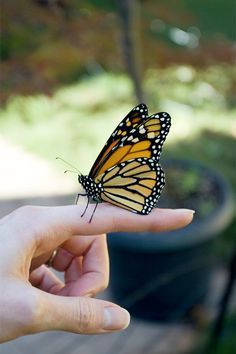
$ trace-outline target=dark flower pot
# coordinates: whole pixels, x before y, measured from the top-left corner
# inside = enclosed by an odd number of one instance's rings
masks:
[[[120,233],[110,234],[108,239],[111,267],[111,275],[110,288],[115,301],[129,310],[132,315],[147,319],[163,321],[175,320],[185,316],[194,305],[203,303],[208,290],[216,260],[214,248],[219,236],[231,221],[233,214],[233,204],[230,189],[224,178],[202,164],[184,160],[175,159],[163,164],[168,179],[168,168],[175,166],[190,170],[198,169],[204,182],[207,178],[210,194],[214,193],[214,208],[210,208],[208,213],[203,217],[196,216],[194,221],[184,229],[162,233]],[[162,201],[159,206],[165,205],[163,196]]]

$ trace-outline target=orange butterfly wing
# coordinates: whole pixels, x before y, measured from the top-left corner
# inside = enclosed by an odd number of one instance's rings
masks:
[[[120,123],[111,135],[95,161],[90,171],[89,175],[92,179],[97,175],[98,171],[108,158],[112,155],[114,150],[115,150],[120,146],[120,142],[126,137],[129,136],[131,130],[143,121],[148,117],[148,110],[145,104],[140,104],[132,109]]]
[[[162,147],[170,128],[170,117],[166,112],[161,112],[148,117],[144,118],[133,125],[132,128],[127,131],[123,130],[122,134],[119,125],[113,134],[116,140],[109,145],[109,139],[101,155],[101,159],[98,158],[95,163],[95,168],[93,167],[89,176],[94,178],[98,175],[103,173],[108,169],[120,163],[131,159],[144,158],[154,158],[158,161]]]

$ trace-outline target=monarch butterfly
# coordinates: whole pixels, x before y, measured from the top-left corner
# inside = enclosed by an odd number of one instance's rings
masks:
[[[164,173],[159,163],[159,159],[163,144],[169,131],[171,123],[171,119],[168,113],[162,112],[148,116],[148,110],[145,104],[142,103],[132,109],[116,128],[101,151],[94,163],[90,171],[89,175],[79,175],[78,180],[85,190],[86,194],[78,194],[77,201],[80,195],[86,195],[88,199],[86,207],[82,215],[84,215],[89,204],[91,198],[96,204],[89,222],[91,222],[96,209],[99,202],[104,201],[136,213],[146,215],[155,207],[165,183],[165,178]]]

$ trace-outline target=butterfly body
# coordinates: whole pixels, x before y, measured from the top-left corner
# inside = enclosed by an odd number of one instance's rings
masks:
[[[100,202],[101,200],[101,185],[93,181],[91,177],[84,175],[79,175],[78,180],[79,182],[85,190],[88,197],[89,197],[94,201]]]
[[[94,163],[88,176],[80,175],[78,179],[85,190],[87,196],[97,203],[102,201],[110,203],[139,214],[148,214],[155,207],[165,183],[164,173],[159,163],[162,147],[170,128],[170,116],[165,111],[148,116],[148,111],[145,104],[140,104],[131,111],[121,122],[110,137]]]

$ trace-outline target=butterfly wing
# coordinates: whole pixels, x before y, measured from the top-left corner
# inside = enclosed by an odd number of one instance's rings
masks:
[[[112,153],[120,144],[121,140],[128,136],[129,136],[130,132],[133,128],[137,126],[148,117],[148,110],[146,105],[142,103],[132,109],[119,124],[110,137],[101,151],[94,163],[90,171],[89,176],[92,178],[94,178],[98,171]]]
[[[97,162],[95,170],[92,169],[92,174],[90,171],[90,177],[94,178],[98,175],[103,173],[110,168],[118,164],[132,159],[143,158],[152,158],[158,160],[161,153],[162,147],[170,128],[171,122],[170,123],[171,118],[166,112],[161,112],[148,117],[141,121],[131,129],[122,137],[117,141],[115,146],[110,148],[103,156],[101,161]]]
[[[115,166],[96,178],[95,182],[101,184],[101,198],[102,200],[139,214],[148,214],[155,207],[165,183],[164,173],[157,161],[146,158],[140,158],[136,160],[130,160]]]
[[[143,142],[149,141],[150,144],[149,149],[150,147],[151,158],[159,159],[162,150],[162,146],[169,132],[171,124],[171,118],[168,113],[164,112],[161,112],[154,114],[149,117],[141,124],[134,130],[132,135],[126,138],[124,142],[125,145],[130,142],[136,144],[138,141],[140,144],[136,146],[143,146]]]

